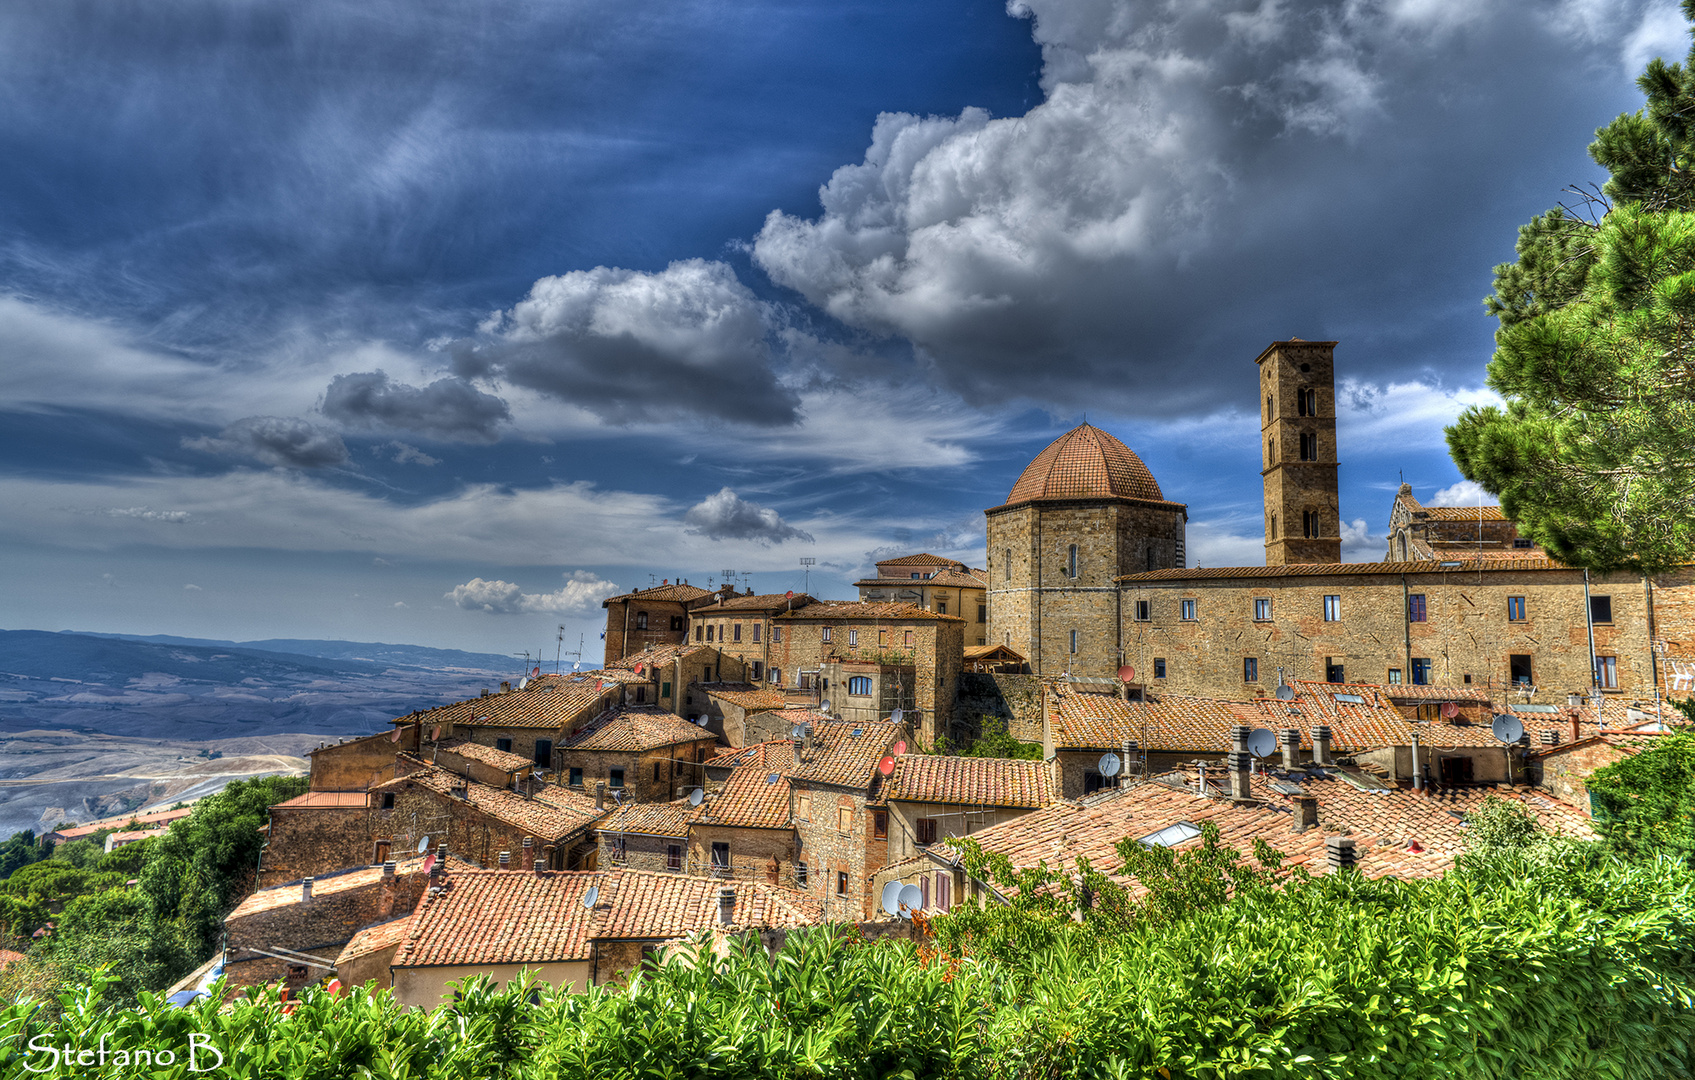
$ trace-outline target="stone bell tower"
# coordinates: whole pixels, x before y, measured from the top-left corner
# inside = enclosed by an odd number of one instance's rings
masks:
[[[1334,341],[1314,342],[1294,339],[1272,343],[1258,358],[1262,419],[1261,441],[1266,565],[1341,562],[1341,548],[1333,359]]]

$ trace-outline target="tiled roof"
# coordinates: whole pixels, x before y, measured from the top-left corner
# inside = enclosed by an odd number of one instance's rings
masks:
[[[1084,499],[1122,498],[1161,502],[1165,501],[1157,481],[1138,456],[1116,437],[1085,423],[1054,440],[1025,469],[1011,490],[1004,505],[1011,506],[1034,501]]]
[[[1008,646],[1000,644],[987,644],[979,646],[969,646],[963,649],[963,657],[966,661],[999,659],[1003,659],[1008,662],[1023,662],[1026,658]]]
[[[926,553],[917,554],[889,559],[878,560],[876,564],[879,568],[887,566],[898,566],[902,567],[915,566],[923,567],[936,566],[954,567],[964,565],[958,560],[949,559]]]
[[[1042,807],[1054,801],[1051,766],[1041,761],[906,754],[897,758],[894,771],[882,788],[886,801],[901,801],[1006,807]]]
[[[902,621],[964,621],[957,616],[941,614],[923,609],[909,602],[899,601],[829,601],[816,603],[804,609],[777,616],[780,620],[814,621],[843,620],[865,620],[891,622]]]
[[[226,918],[236,919],[301,903],[304,892],[299,881],[258,890],[248,895]],[[376,865],[314,877],[313,896],[318,898],[377,884],[382,878],[382,866]],[[422,857],[410,857],[397,864],[396,875],[400,878],[422,873],[426,859]],[[469,870],[472,866],[455,858],[450,851],[448,867]]]
[[[707,797],[704,814],[699,820],[700,824],[758,828],[785,828],[791,824],[790,783],[785,775],[794,765],[794,746],[790,740],[776,740],[741,748],[732,761],[725,761],[726,755],[719,755],[716,764],[734,764],[733,770],[720,791]]]
[[[1121,864],[1113,847],[1120,839],[1146,837],[1174,824],[1212,822],[1219,827],[1221,843],[1249,855],[1257,838],[1286,853],[1285,867],[1302,865],[1317,873],[1325,867],[1325,828],[1296,833],[1292,827],[1293,814],[1287,804],[1263,802],[1238,803],[1157,782],[1143,782],[1079,802],[1064,801],[971,835],[986,851],[1005,855],[1017,869],[1041,864],[1072,871],[1077,857],[1087,857],[1095,868],[1130,883],[1116,872]],[[1368,837],[1355,837],[1358,866],[1368,876],[1426,877],[1439,875],[1452,865],[1452,855],[1432,851],[1413,853],[1402,847],[1376,844]],[[1181,849],[1200,845],[1198,836],[1176,846]]]
[[[66,840],[79,839],[99,831],[109,831],[125,827],[132,822],[163,829],[173,822],[187,816],[193,812],[192,806],[144,814],[133,814],[114,816],[63,829],[54,830],[50,835]]]
[[[349,942],[337,957],[336,964],[340,966],[355,958],[373,953],[397,944],[404,940],[411,917],[409,913],[402,917],[361,929]]]
[[[1451,702],[1460,703],[1487,703],[1490,697],[1485,689],[1475,686],[1454,686],[1416,685],[1403,683],[1378,687],[1381,693],[1392,701],[1400,702],[1435,703]]]
[[[427,896],[410,919],[405,940],[393,966],[539,964],[588,959],[592,940],[675,941],[702,930],[722,929],[734,933],[762,927],[791,928],[822,921],[821,909],[803,894],[754,881],[691,878],[675,874],[629,870],[543,873],[484,871],[450,875],[442,893]],[[736,894],[731,923],[719,924],[719,890],[729,888]],[[593,909],[583,906],[589,888],[599,890]]]
[[[272,809],[286,808],[290,809],[299,808],[312,809],[365,807],[369,802],[367,794],[362,791],[309,791],[299,796],[273,805]]]
[[[854,583],[855,587],[866,588],[911,588],[925,586],[953,588],[971,588],[982,589],[987,587],[986,572],[978,570],[963,572],[945,570],[936,572],[932,577],[914,579],[909,576],[878,577],[859,580]]]
[[[696,617],[709,618],[721,612],[736,612],[755,613],[803,608],[815,602],[813,598],[804,593],[780,594],[738,595],[724,598],[720,601],[696,605],[691,614]]]
[[[778,688],[762,688],[746,683],[702,683],[695,687],[711,697],[725,701],[748,712],[760,712],[783,709],[786,703],[784,692]]]
[[[462,758],[477,761],[500,771],[509,773],[532,768],[534,764],[531,759],[516,754],[479,744],[463,738],[448,738],[434,745],[439,751],[452,754]]]
[[[1577,742],[1564,742],[1551,746],[1531,746],[1531,756],[1544,759],[1577,749],[1600,743],[1604,743],[1619,750],[1622,756],[1633,756],[1652,744],[1653,740],[1659,737],[1658,733],[1607,730],[1594,733]]]
[[[699,818],[703,812],[702,808],[689,805],[686,799],[660,803],[631,803],[623,806],[597,824],[596,831],[603,833],[629,833],[668,837],[686,837],[690,822]]]
[[[685,642],[657,645],[648,649],[639,650],[611,663],[607,666],[612,670],[631,671],[639,664],[647,668],[653,666],[661,667],[673,664],[680,659],[685,659],[697,653],[708,651],[710,646]]]
[[[653,708],[636,707],[619,708],[609,716],[597,719],[574,733],[562,746],[568,750],[623,751],[645,751],[678,744],[715,739],[712,734],[680,716]]]
[[[608,607],[611,603],[648,600],[659,602],[674,602],[687,603],[712,594],[707,590],[681,583],[663,585],[608,598],[602,604],[603,608]]]
[[[852,788],[866,788],[871,782],[879,762],[901,735],[901,726],[890,723],[857,723],[849,721],[823,721],[813,723],[813,746],[804,752],[788,773],[793,779]]]
[[[1124,701],[1113,695],[1084,693],[1063,682],[1054,682],[1048,691],[1056,750],[1117,750],[1125,740],[1135,740],[1144,751],[1192,753],[1219,753],[1231,748],[1231,729],[1238,724],[1280,730],[1294,727],[1301,732],[1301,746],[1311,750],[1311,728],[1323,724],[1331,727],[1332,749],[1338,752],[1387,746],[1408,745],[1414,725],[1405,719],[1384,698],[1369,698],[1360,705],[1336,703],[1328,696],[1302,695],[1288,702],[1271,698],[1241,701],[1159,694],[1146,702]]]
[[[490,727],[561,729],[599,711],[617,699],[622,681],[637,681],[627,672],[591,672],[539,677],[526,689],[470,699],[397,718],[392,723],[399,725],[421,724],[426,740],[433,726],[441,725],[445,736],[448,723]]]
[[[1117,577],[1114,581],[1122,583],[1150,583],[1185,580],[1226,579],[1264,579],[1299,576],[1318,577],[1345,575],[1372,575],[1473,573],[1479,571],[1502,570],[1525,571],[1532,570],[1565,571],[1571,568],[1542,556],[1533,558],[1513,557],[1503,554],[1488,554],[1482,558],[1460,558],[1452,560],[1460,565],[1447,567],[1436,561],[1289,564],[1269,566],[1224,567],[1156,570]]]
[[[555,784],[543,785],[533,797],[526,797],[508,789],[494,787],[453,775],[431,766],[373,787],[372,792],[395,790],[410,784],[419,785],[445,798],[457,799],[454,791],[461,788],[466,792],[464,803],[543,840],[556,841],[586,827],[607,812],[596,808],[592,797]]]
[[[1412,511],[1416,515],[1422,514],[1427,520],[1450,521],[1508,521],[1499,505],[1466,507],[1458,506],[1420,506]]]
[[[1521,803],[1545,830],[1584,840],[1597,840],[1598,834],[1588,817],[1579,809],[1546,793],[1527,788],[1498,787],[1447,787],[1434,789],[1422,796],[1414,796],[1448,812],[1467,814],[1479,809],[1491,796]]]

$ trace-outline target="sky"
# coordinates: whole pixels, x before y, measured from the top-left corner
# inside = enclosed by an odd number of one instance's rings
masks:
[[[1125,440],[1188,512],[1190,565],[1262,563],[1255,357],[1274,339],[1336,340],[1345,558],[1380,559],[1393,492],[1403,480],[1428,504],[1478,501],[1446,456],[1441,428],[1467,407],[1495,400],[1484,384],[1494,328],[1481,303],[1521,224],[1602,175],[1585,154],[1594,129],[1641,103],[1633,81],[1649,57],[1682,58],[1690,35],[1674,3],[1627,0],[1307,0],[968,0],[709,3],[702,0],[358,0],[70,0],[0,9],[0,623],[4,628],[365,640],[597,659],[602,598],[667,579],[846,598],[875,559],[922,549],[983,564],[983,517],[1045,444],[1085,419]]]

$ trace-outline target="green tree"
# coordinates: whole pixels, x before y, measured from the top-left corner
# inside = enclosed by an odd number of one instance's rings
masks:
[[[33,832],[27,830],[14,834],[11,838],[0,844],[0,879],[5,879],[18,869],[49,857],[54,849],[51,842],[38,840]]]
[[[1629,858],[1646,859],[1661,853],[1695,866],[1695,734],[1686,730],[1655,737],[1639,752],[1595,771],[1586,782],[1608,844]]]
[[[1033,760],[1041,760],[1043,755],[1042,744],[1019,741],[1011,735],[1004,719],[985,716],[981,722],[981,735],[967,748],[961,752],[961,756],[985,758],[999,758]]]
[[[1611,176],[1602,189],[1586,193],[1579,209],[1559,207],[1535,218],[1520,230],[1516,262],[1496,267],[1495,292],[1484,304],[1500,323],[1487,383],[1506,399],[1506,406],[1469,409],[1447,432],[1449,449],[1462,474],[1496,495],[1521,531],[1563,561],[1599,570],[1628,569],[1651,574],[1695,558],[1695,380],[1689,377],[1695,351],[1695,93],[1694,49],[1688,65],[1652,60],[1639,80],[1647,106],[1598,130],[1589,153]],[[1684,15],[1695,21],[1695,0],[1684,0]]]

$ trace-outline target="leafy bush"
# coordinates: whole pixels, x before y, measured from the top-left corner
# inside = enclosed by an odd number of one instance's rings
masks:
[[[1648,858],[1662,852],[1689,865],[1695,858],[1695,733],[1686,730],[1655,737],[1641,751],[1595,771],[1586,782],[1607,842],[1628,858]]]

